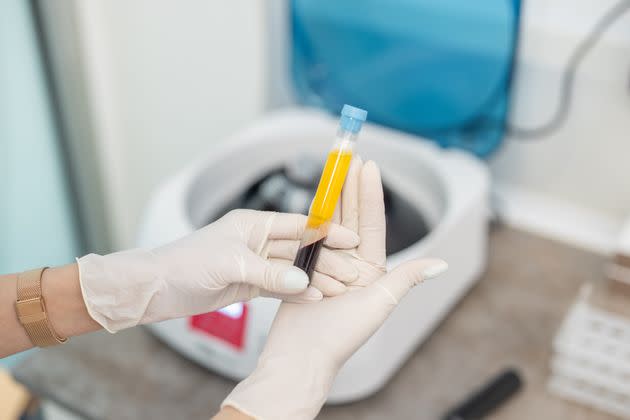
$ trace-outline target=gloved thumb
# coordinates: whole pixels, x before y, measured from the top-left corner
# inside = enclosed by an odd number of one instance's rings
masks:
[[[265,260],[257,256],[246,262],[245,273],[243,281],[267,291],[274,293],[294,295],[305,291],[309,284],[309,279],[306,273],[299,268],[286,264],[271,262]]]
[[[396,304],[402,299],[411,288],[424,281],[438,276],[443,273],[448,269],[448,265],[444,260],[438,259],[416,259],[401,264],[385,276],[377,281],[376,285],[381,287],[390,294]]]

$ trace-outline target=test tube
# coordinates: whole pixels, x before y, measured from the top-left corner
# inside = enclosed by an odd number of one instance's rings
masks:
[[[354,147],[361,127],[367,116],[367,111],[345,104],[341,113],[340,123],[334,145],[329,153],[312,203],[309,212],[304,233],[294,262],[295,266],[305,271],[310,279],[320,251],[327,234],[352,159]]]

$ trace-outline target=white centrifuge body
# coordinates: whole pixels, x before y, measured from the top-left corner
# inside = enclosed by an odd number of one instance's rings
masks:
[[[382,327],[342,368],[330,393],[329,402],[345,402],[360,399],[380,389],[429,335],[480,275],[485,266],[487,243],[489,175],[485,165],[470,154],[456,150],[445,150],[419,137],[367,123],[362,131],[357,148],[364,160],[373,159],[381,166],[384,181],[416,206],[430,226],[430,233],[416,243],[388,257],[387,264],[391,268],[408,259],[426,256],[445,258],[451,267],[445,275],[416,287],[400,304]],[[272,114],[250,127],[225,140],[164,184],[156,191],[147,207],[138,240],[140,247],[156,246],[186,235],[206,223],[209,215],[219,212],[237,191],[241,191],[262,174],[305,152],[324,157],[336,130],[337,118],[313,109],[294,108]],[[217,313],[159,323],[148,327],[160,338],[181,353],[211,370],[236,380],[245,377],[255,366],[278,305],[274,299],[258,298],[246,303],[233,305]]]

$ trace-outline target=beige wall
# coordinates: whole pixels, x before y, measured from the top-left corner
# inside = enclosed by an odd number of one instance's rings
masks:
[[[265,107],[266,70],[263,2],[236,0],[225,2],[194,0],[179,2],[164,0],[124,0],[90,1],[75,0],[74,4],[78,18],[80,44],[85,62],[88,88],[96,133],[113,248],[133,246],[135,234],[142,209],[153,189],[169,175],[190,161],[217,141],[259,115]]]
[[[548,136],[527,140],[508,139],[506,144],[491,161],[491,169],[497,181],[569,202],[615,219],[622,219],[630,214],[630,13],[626,13],[605,35],[585,58],[577,73],[573,91],[573,99],[568,119],[561,129]],[[530,0],[525,3],[523,27],[517,72],[512,120],[520,126],[536,126],[547,120],[557,106],[559,96],[560,76],[570,54],[594,24],[617,0]]]

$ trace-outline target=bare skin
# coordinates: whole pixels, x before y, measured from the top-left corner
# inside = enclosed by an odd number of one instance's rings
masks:
[[[42,276],[42,294],[44,298],[49,319],[56,333],[62,337],[72,337],[103,329],[100,325],[90,317],[84,302],[80,288],[78,267],[76,263],[63,266],[46,269]],[[0,346],[0,358],[32,348],[33,346],[24,329],[18,320],[14,305],[17,299],[17,274],[0,275],[0,329],[1,333]],[[225,407],[212,418],[216,420],[251,420],[252,418],[231,407]]]
[[[218,413],[211,420],[252,420],[253,418],[242,413],[236,409],[230,406],[226,406]]]
[[[72,337],[101,329],[101,326],[90,317],[85,306],[82,296],[79,283],[79,276],[77,263],[45,270],[42,276],[42,294],[44,298],[49,319],[56,333],[63,337]],[[33,346],[18,320],[14,305],[17,299],[17,274],[0,275],[0,331],[2,331],[2,340],[0,340],[0,358],[28,349]]]

